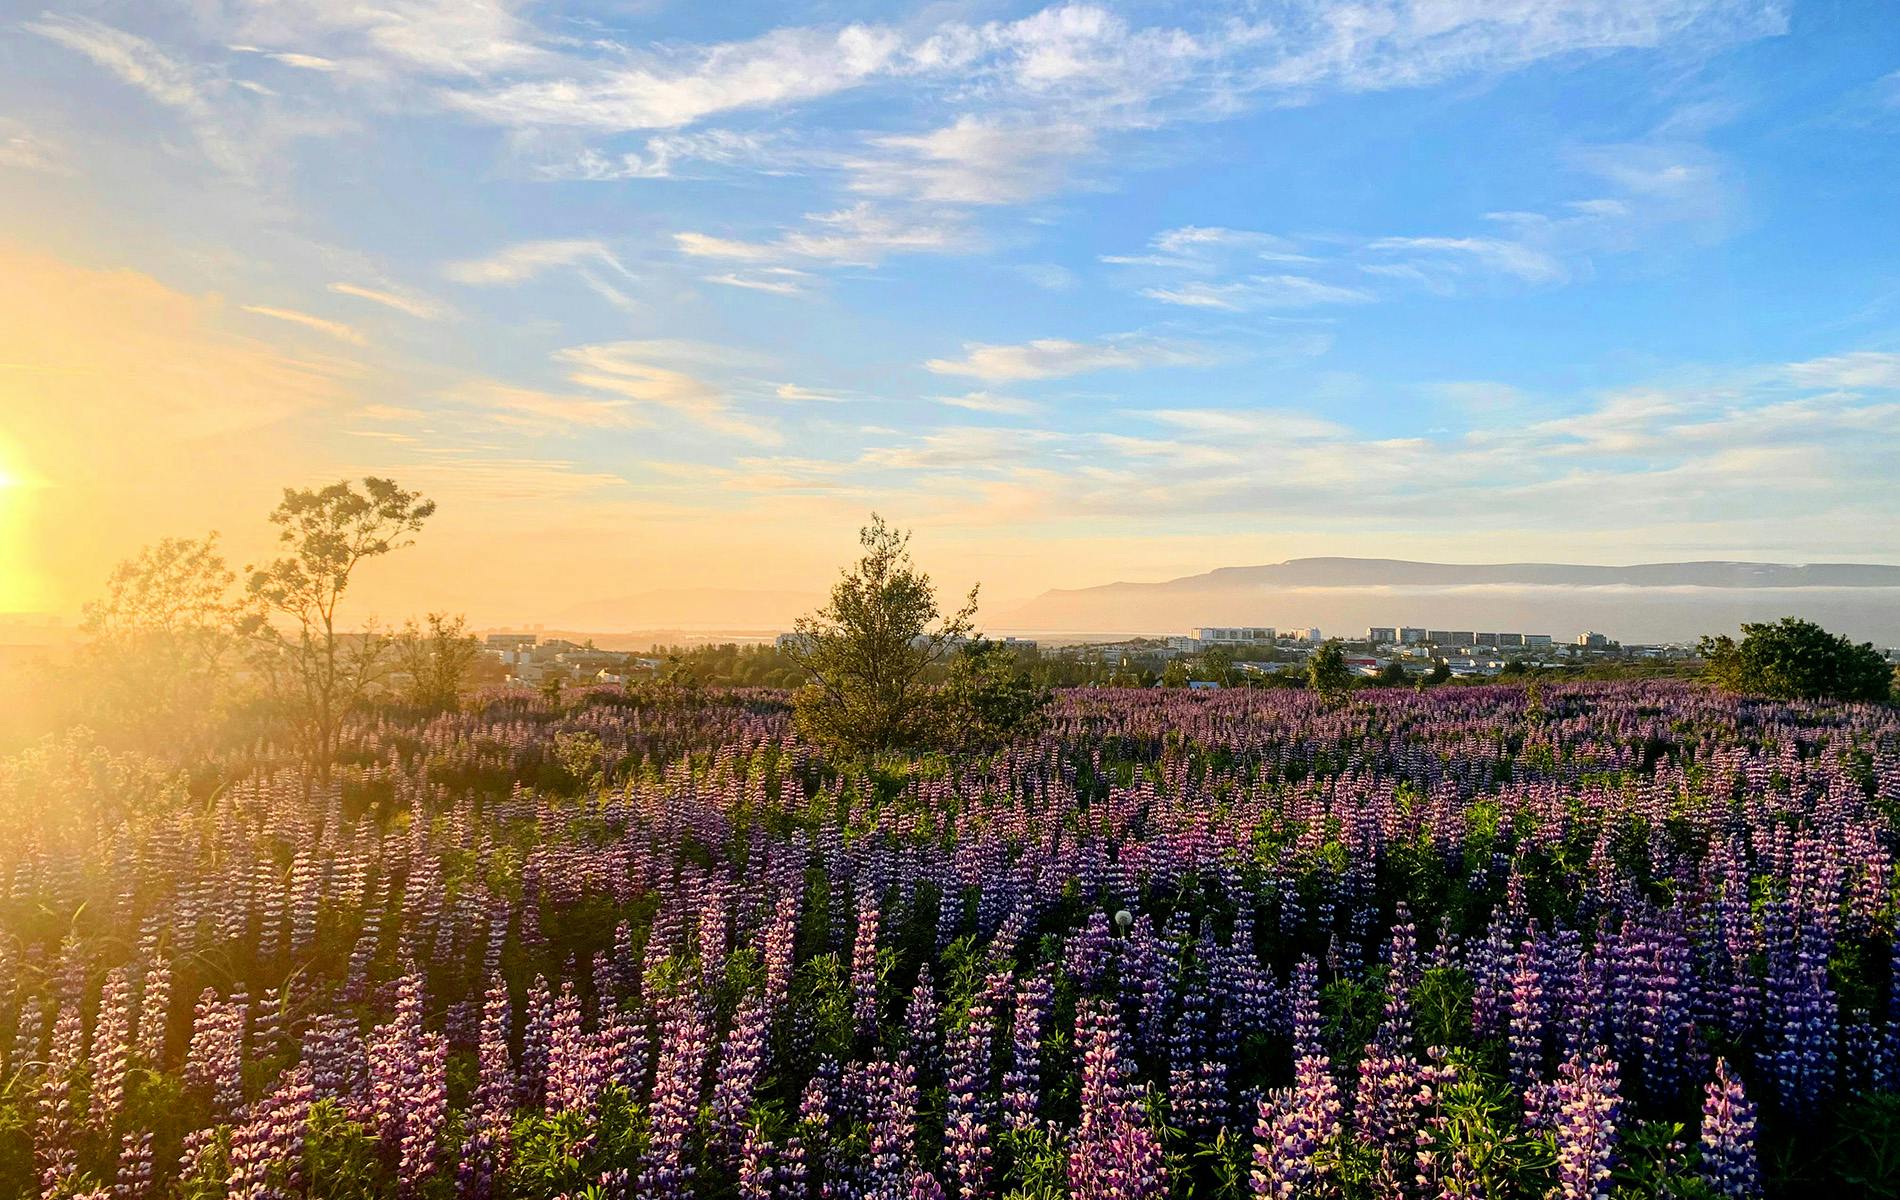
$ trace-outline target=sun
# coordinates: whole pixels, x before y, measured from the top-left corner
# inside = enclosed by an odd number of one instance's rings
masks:
[[[27,519],[32,489],[23,473],[9,464],[4,450],[0,450],[0,613],[30,609],[41,601],[39,582],[30,566],[30,557],[27,552]]]

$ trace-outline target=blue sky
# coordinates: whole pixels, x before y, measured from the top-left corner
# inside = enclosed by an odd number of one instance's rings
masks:
[[[377,469],[419,484],[445,501],[440,533],[375,599],[402,609],[447,568],[464,572],[474,614],[499,621],[546,611],[550,586],[576,601],[656,587],[816,587],[873,506],[914,527],[944,574],[1014,594],[1320,552],[1476,560],[1892,559],[1900,555],[1900,169],[1900,26],[1886,3],[1810,5],[1697,0],[1090,5],[226,3],[17,7],[0,22],[0,248],[12,266],[0,343],[0,465],[13,480],[17,605],[63,606],[140,539],[240,521],[284,483]]]

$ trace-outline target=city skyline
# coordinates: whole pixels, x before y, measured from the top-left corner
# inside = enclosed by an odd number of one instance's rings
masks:
[[[1075,584],[1157,579],[1311,554],[1611,563],[1690,559],[1900,561],[1900,250],[1883,215],[1900,206],[1900,33],[1879,7],[1656,0],[1647,3],[1416,4],[779,6],[105,4],[0,17],[0,612],[74,612],[117,559],[160,537],[221,530],[236,566],[269,550],[268,511],[281,488],[384,473],[442,502],[422,542],[362,577],[353,605],[394,618],[451,603],[484,625],[546,618],[552,594],[582,601],[672,587],[822,590],[872,508],[916,531],[919,556],[948,588],[980,578],[999,605]]]

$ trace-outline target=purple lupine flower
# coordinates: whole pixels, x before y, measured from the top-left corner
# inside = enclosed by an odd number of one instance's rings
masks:
[[[911,992],[905,1015],[905,1045],[920,1078],[928,1079],[933,1077],[939,1065],[940,1053],[940,1004],[935,994],[930,968],[927,961],[920,968],[917,981]]]
[[[208,1093],[215,1112],[224,1115],[234,1113],[242,1103],[243,1014],[234,1001],[221,1001],[214,988],[207,988],[200,996],[194,1012],[193,1028],[184,1070],[185,1084]]]
[[[825,1072],[821,1070],[809,1079],[801,1095],[797,1122],[788,1138],[781,1164],[776,1174],[776,1193],[780,1200],[809,1200],[812,1169],[810,1142],[823,1138],[829,1107],[829,1082]]]
[[[1037,1107],[1041,1093],[1041,1045],[1054,994],[1054,977],[1045,969],[1033,973],[1023,980],[1017,990],[1013,1016],[1010,1063],[1002,1078],[1001,1106],[1007,1127],[1020,1131],[1035,1126]]]
[[[946,1050],[945,1157],[957,1182],[957,1191],[961,1200],[972,1200],[987,1195],[992,1148],[988,1097],[998,1010],[1011,992],[1011,974],[1007,969],[992,972],[971,1004],[966,1023],[950,1035]]]
[[[230,1171],[226,1183],[229,1200],[267,1200],[279,1194],[272,1185],[273,1167],[290,1175],[293,1186],[303,1153],[304,1134],[314,1097],[308,1066],[300,1066],[284,1074],[272,1091],[259,1100],[232,1132],[229,1151]]]
[[[158,1069],[165,1065],[166,1034],[171,1002],[171,971],[168,959],[160,958],[145,972],[137,1028],[137,1054],[142,1063]]]
[[[1557,1194],[1565,1200],[1608,1200],[1616,1140],[1616,1121],[1621,1106],[1616,1064],[1599,1052],[1587,1059],[1575,1054],[1559,1067],[1559,1077],[1551,1089],[1551,1103],[1556,1140],[1558,1185]]]
[[[369,1046],[370,1120],[395,1168],[399,1193],[413,1198],[435,1172],[439,1136],[447,1113],[447,1044],[442,1034],[423,1030],[423,986],[420,974],[412,970],[399,979],[396,1005],[391,1020],[377,1028]]]
[[[738,1149],[744,1135],[747,1114],[755,1098],[755,1090],[764,1069],[767,1052],[768,1016],[763,989],[754,989],[740,1004],[716,1067],[712,1103],[712,1138],[715,1145],[729,1155]]]
[[[1081,1119],[1069,1157],[1069,1182],[1075,1200],[1159,1200],[1167,1195],[1167,1174],[1158,1137],[1143,1118],[1140,1090],[1130,1082],[1122,1056],[1121,1037],[1112,1008],[1105,1009],[1093,997],[1085,997],[1078,1003],[1076,1041],[1080,1055]]]
[[[859,898],[857,923],[851,962],[852,1013],[858,1036],[869,1037],[875,1034],[878,1014],[877,944],[880,927],[880,912],[876,896],[868,890]]]
[[[854,1090],[867,1108],[869,1130],[868,1143],[862,1173],[863,1194],[866,1200],[902,1200],[914,1170],[912,1161],[917,1095],[913,1074],[901,1057],[897,1060],[876,1059],[863,1067]]]
[[[91,1122],[96,1129],[109,1129],[124,1099],[124,1086],[130,1055],[130,993],[128,972],[120,966],[109,972],[104,982],[94,1028],[91,1056],[92,1066]]]
[[[441,1033],[432,1031],[422,1034],[415,1055],[416,1068],[398,1164],[398,1189],[404,1197],[415,1197],[436,1173],[440,1134],[448,1113],[447,1074],[447,1040]]]
[[[774,1172],[771,1164],[772,1144],[765,1137],[757,1122],[748,1122],[743,1133],[737,1177],[738,1200],[772,1200]]]
[[[469,1135],[457,1162],[458,1196],[463,1200],[489,1200],[495,1179],[507,1161],[511,1137],[511,1117],[515,1086],[509,1055],[510,1004],[506,981],[496,974],[485,996],[477,1059],[477,1079],[466,1123]]]
[[[1328,1058],[1319,1054],[1308,1054],[1297,1060],[1293,1088],[1275,1093],[1260,1102],[1255,1129],[1253,1191],[1256,1198],[1282,1200],[1295,1196],[1308,1182],[1327,1174],[1331,1167],[1319,1158],[1320,1152],[1334,1142],[1341,1134],[1342,1105]]]
[[[1511,993],[1509,1012],[1509,1070],[1512,1083],[1521,1094],[1528,1094],[1544,1081],[1544,1045],[1550,1007],[1533,939],[1520,950],[1510,981]]]
[[[546,1091],[548,1071],[553,1001],[545,975],[537,975],[527,994],[522,1037],[522,1049],[516,1077],[516,1105],[523,1108],[541,1108]]]
[[[1747,1099],[1740,1080],[1730,1073],[1725,1062],[1717,1059],[1714,1077],[1706,1086],[1700,1137],[1701,1149],[1699,1172],[1713,1194],[1738,1200],[1761,1194],[1756,1157],[1756,1112],[1754,1104]]]
[[[1063,960],[1065,973],[1082,989],[1092,989],[1100,979],[1108,964],[1113,946],[1107,914],[1099,909],[1090,912],[1081,929],[1071,934],[1065,943]]]
[[[684,1200],[690,1193],[693,1170],[687,1151],[711,1046],[711,1031],[697,997],[676,996],[666,1002],[650,1109],[651,1135],[649,1146],[640,1166],[639,1185],[642,1195],[660,1200]]]
[[[588,1084],[586,1059],[589,1047],[582,1029],[581,1003],[573,981],[566,980],[554,1002],[549,1027],[547,1079],[543,1109],[549,1114],[586,1111],[594,1100]]]
[[[152,1142],[154,1137],[149,1131],[128,1132],[123,1135],[115,1177],[111,1192],[112,1200],[144,1200],[151,1195],[154,1175]]]
[[[1407,1052],[1390,1050],[1376,1041],[1368,1045],[1358,1065],[1352,1120],[1355,1141],[1379,1153],[1381,1178],[1392,1183],[1411,1178],[1410,1157],[1416,1147],[1419,1121],[1418,1095],[1424,1081],[1417,1061]]]

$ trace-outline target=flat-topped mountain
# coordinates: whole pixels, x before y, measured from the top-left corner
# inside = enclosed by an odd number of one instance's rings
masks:
[[[1120,582],[1088,588],[1051,590],[1011,612],[997,614],[992,623],[1013,628],[1084,631],[1183,631],[1198,624],[1316,625],[1347,634],[1364,625],[1416,624],[1550,633],[1562,639],[1586,627],[1629,640],[1675,640],[1793,613],[1839,623],[1842,632],[1879,641],[1900,639],[1900,565],[1840,563],[1795,564],[1725,561],[1651,563],[1617,566],[1534,562],[1463,564],[1316,556],[1273,564],[1228,567],[1157,583]]]

